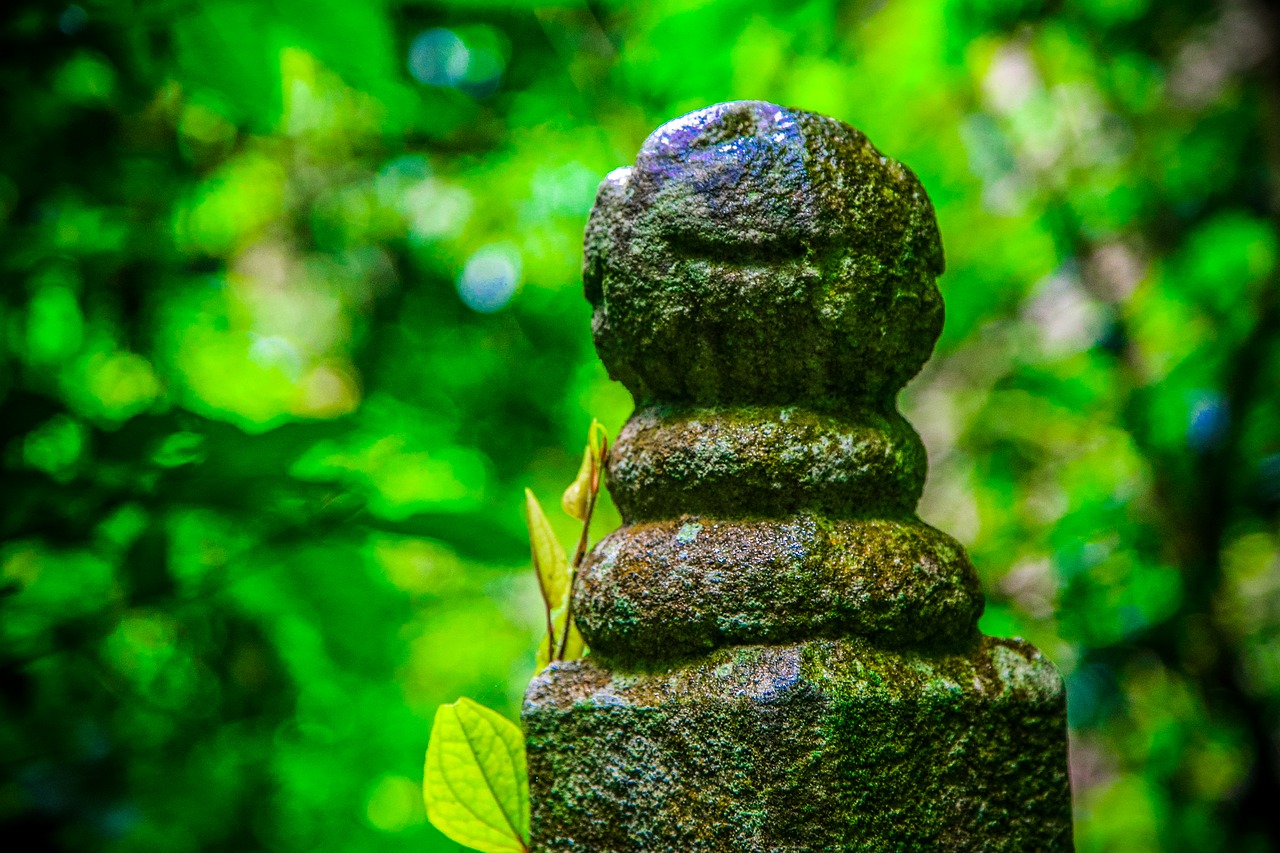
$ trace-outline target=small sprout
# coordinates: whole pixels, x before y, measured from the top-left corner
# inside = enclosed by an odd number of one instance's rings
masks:
[[[521,728],[467,698],[438,708],[425,759],[423,793],[429,821],[453,841],[486,853],[530,853],[530,807],[525,746]],[[583,523],[572,561],[568,559],[534,493],[526,488],[525,515],[530,537],[532,559],[545,609],[547,634],[537,653],[539,670],[551,662],[577,659],[585,653],[585,644],[573,617],[571,590],[573,577],[585,557],[591,522],[609,449],[608,437],[599,423],[593,420],[578,477],[565,493],[561,503],[567,514]]]
[[[536,497],[530,489],[526,489],[525,513],[530,539],[533,564],[544,604],[549,635],[554,635],[552,616],[554,612],[565,607],[569,594],[571,575],[569,564],[563,547],[557,539]]]
[[[584,449],[583,459],[577,476],[573,482],[565,491],[562,497],[562,508],[570,516],[580,521],[585,521],[587,517],[591,484],[595,477],[597,457],[589,446]]]
[[[573,577],[584,560],[589,539],[590,524],[598,496],[609,448],[607,433],[598,421],[593,420],[578,475],[562,496],[562,507],[566,513],[583,524],[572,561],[567,560],[540,506],[530,490],[526,489],[526,518],[529,528],[535,569],[543,599],[548,634],[538,650],[537,663],[539,671],[551,662],[577,659],[586,651],[572,614],[571,586]]]
[[[587,522],[595,497],[598,493],[601,475],[608,452],[608,442],[607,435],[602,425],[594,419],[588,432],[588,445],[584,448],[583,457],[577,477],[564,493],[562,499],[562,507],[567,514],[580,521]]]
[[[603,461],[608,452],[608,440],[607,433],[602,424],[597,420],[593,419],[591,426],[589,427],[588,446],[589,450],[598,458]]]

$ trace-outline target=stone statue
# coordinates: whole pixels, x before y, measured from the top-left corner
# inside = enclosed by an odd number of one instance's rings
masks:
[[[540,851],[851,851],[900,850],[1069,851],[1072,847],[1063,685],[1055,668],[1025,641],[985,638],[975,627],[984,605],[977,577],[960,543],[914,516],[927,468],[923,443],[896,409],[896,394],[929,357],[943,324],[943,302],[934,282],[945,266],[933,208],[916,176],[847,124],[815,114],[749,101],[716,105],[668,123],[649,136],[632,167],[615,170],[602,183],[586,232],[584,279],[597,349],[608,370],[634,394],[638,408],[619,436],[609,462],[607,483],[626,524],[595,547],[574,584],[574,609],[592,655],[551,667],[531,682],[522,715],[528,744],[534,849]]]

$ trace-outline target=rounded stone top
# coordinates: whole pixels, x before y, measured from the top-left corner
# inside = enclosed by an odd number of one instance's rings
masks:
[[[625,384],[641,402],[842,406],[849,402],[887,403],[928,359],[943,323],[943,305],[934,281],[945,265],[934,210],[917,177],[905,166],[880,154],[860,131],[829,117],[757,101],[738,101],[708,107],[663,125],[646,140],[633,167],[614,170],[601,184],[585,235],[584,290],[594,308],[593,333],[599,354],[612,376]]]

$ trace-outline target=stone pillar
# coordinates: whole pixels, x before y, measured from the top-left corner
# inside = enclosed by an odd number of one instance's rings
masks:
[[[536,851],[1070,851],[1072,846],[1063,685],[1055,667],[1027,642],[986,638],[975,627],[984,603],[973,567],[959,543],[914,516],[927,464],[920,437],[896,410],[895,395],[929,357],[944,319],[935,277],[943,271],[943,254],[932,205],[912,171],[879,153],[860,131],[830,118],[755,101],[712,106],[669,123],[648,137],[633,167],[614,170],[602,184],[587,229],[584,277],[597,349],[608,370],[634,394],[638,408],[619,436],[608,466],[608,485],[626,524],[594,548],[575,582],[573,605],[591,656],[551,667],[531,682],[523,709],[532,793],[532,834]]]

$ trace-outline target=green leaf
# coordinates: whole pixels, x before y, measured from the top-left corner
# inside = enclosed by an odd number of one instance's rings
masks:
[[[426,755],[423,792],[428,818],[435,827],[452,840],[485,853],[528,853],[530,811],[525,746],[521,729],[498,714],[466,698],[438,708]]]
[[[588,435],[588,439],[580,469],[573,483],[567,488],[562,497],[562,507],[567,514],[576,519],[585,522],[589,520],[589,515],[596,494],[599,488],[599,478],[608,450],[608,437],[603,427],[598,421],[593,419]]]
[[[580,658],[585,654],[586,650],[585,642],[576,625],[576,620],[570,619],[567,629],[569,633],[565,645],[562,660],[569,661]]]
[[[595,475],[596,457],[589,444],[584,450],[583,459],[578,473],[575,479],[565,491],[562,497],[562,508],[570,516],[580,521],[586,521],[591,498],[591,484]]]
[[[602,461],[607,454],[609,446],[607,433],[603,425],[598,420],[594,419],[589,429],[588,444],[589,451],[597,459]]]
[[[571,578],[567,556],[563,547],[557,539],[539,503],[531,490],[526,489],[526,521],[528,526],[535,572],[548,611],[554,611],[564,606],[568,596]]]

